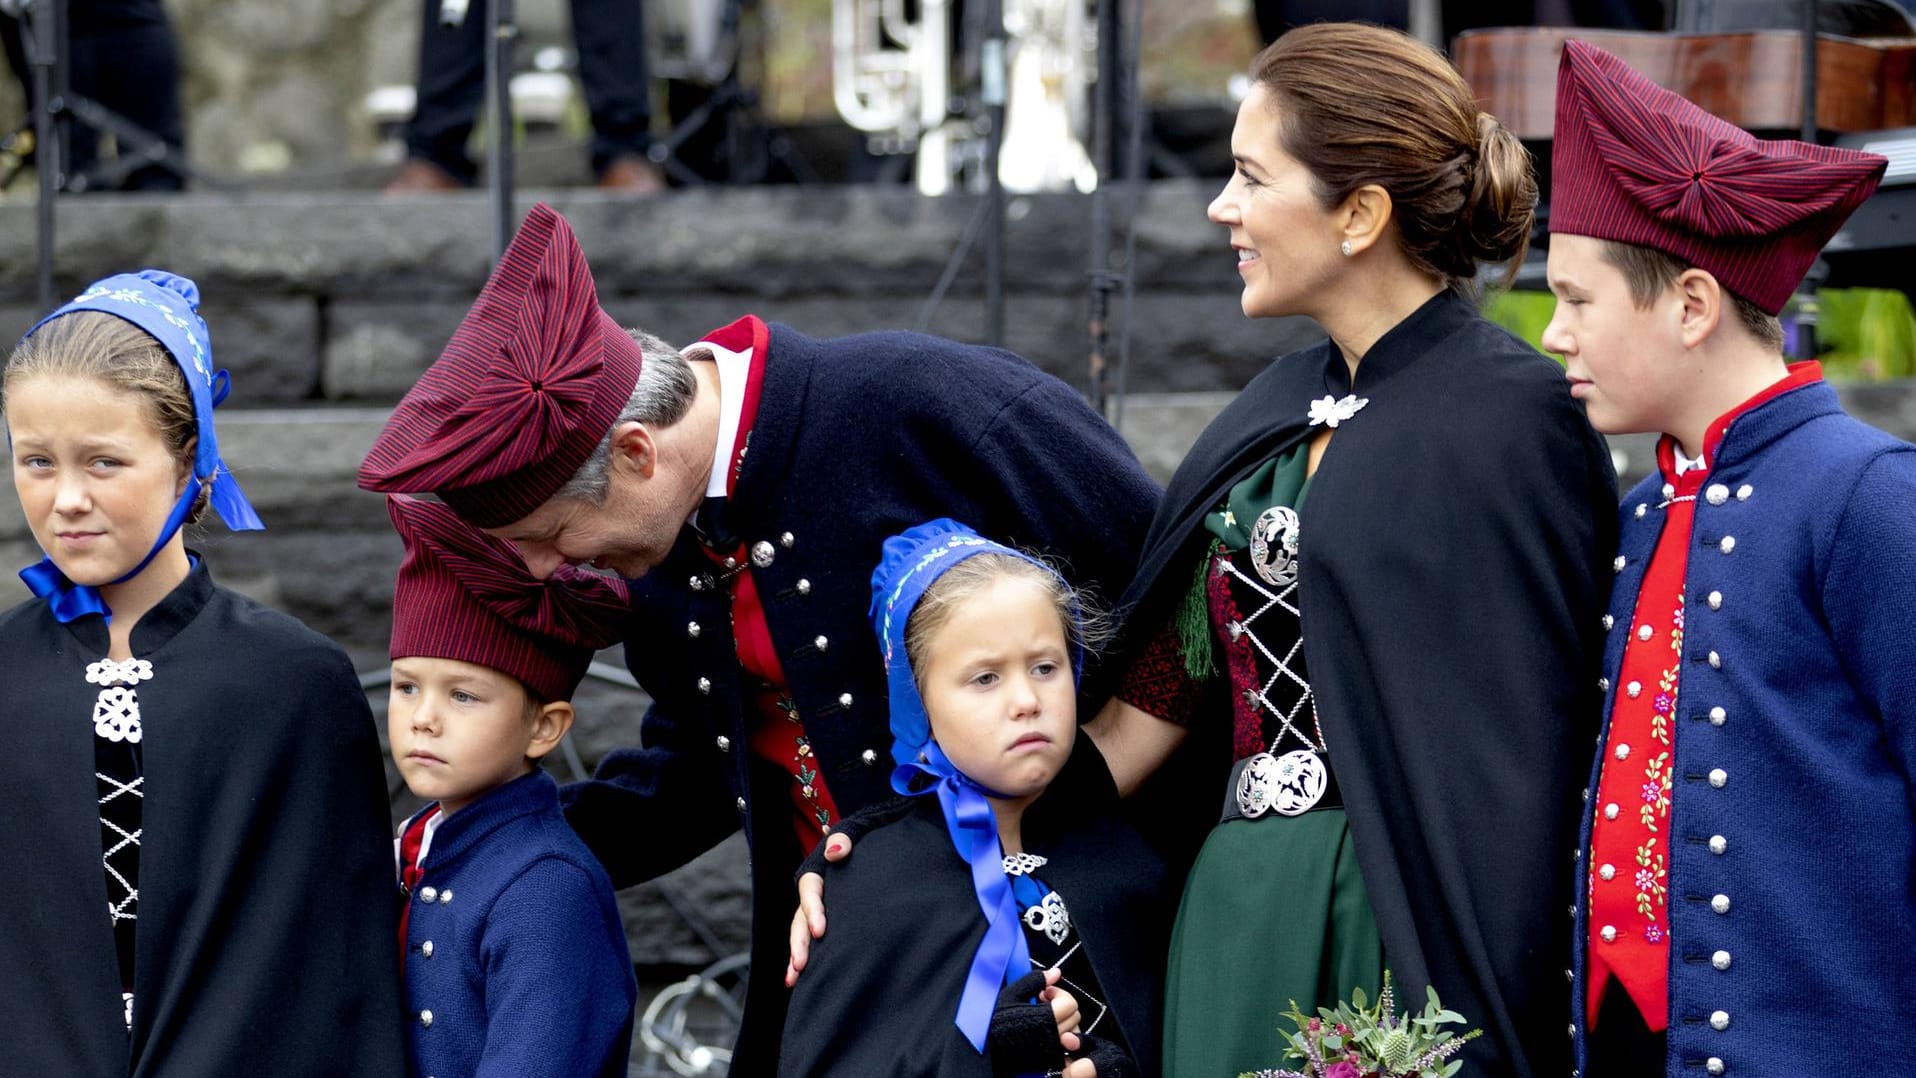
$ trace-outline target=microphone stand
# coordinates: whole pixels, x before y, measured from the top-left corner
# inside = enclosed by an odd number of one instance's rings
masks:
[[[487,0],[487,39],[485,73],[486,91],[489,102],[489,132],[487,152],[487,169],[491,214],[492,261],[497,264],[516,230],[513,207],[512,146],[513,128],[510,89],[514,43],[517,33],[512,0]]]

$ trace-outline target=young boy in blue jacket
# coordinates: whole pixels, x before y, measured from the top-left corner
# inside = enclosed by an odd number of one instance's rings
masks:
[[[1657,471],[1625,497],[1602,681],[1606,721],[1586,798],[1569,1032],[1584,1076],[1791,1076],[1825,1072],[1844,1030],[1860,1030],[1874,1059],[1916,1059],[1916,1031],[1903,1012],[1916,994],[1916,820],[1916,661],[1916,448],[1846,416],[1816,363],[1785,365],[1777,316],[1821,248],[1882,178],[1884,157],[1803,143],[1759,141],[1645,79],[1607,52],[1568,41],[1558,82],[1549,280],[1559,305],[1544,337],[1601,432],[1660,431]]]
[[[470,528],[443,505],[395,497],[388,510],[407,547],[395,592],[389,728],[392,755],[412,792],[434,802],[402,825],[396,847],[403,904],[399,931],[409,1023],[410,1069],[415,1078],[456,1075],[480,1078],[624,1078],[637,990],[613,891],[603,870],[563,819],[556,785],[537,764],[568,732],[575,714],[569,702],[596,648],[616,639],[627,608],[624,582],[566,570],[544,581],[533,578],[511,546]]]

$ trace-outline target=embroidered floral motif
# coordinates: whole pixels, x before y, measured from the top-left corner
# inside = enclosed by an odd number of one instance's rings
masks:
[[[813,750],[808,737],[800,729],[793,734],[793,768],[791,772],[813,817],[822,828],[828,828],[832,822],[830,813],[819,801],[817,783],[819,772],[811,765],[814,759]],[[788,695],[781,694],[777,701],[777,708],[785,718],[797,727],[801,722],[795,701]]]
[[[1047,864],[1048,860],[1042,856],[1023,852],[1003,856],[1003,869],[1008,876],[1021,876],[1026,875]]]

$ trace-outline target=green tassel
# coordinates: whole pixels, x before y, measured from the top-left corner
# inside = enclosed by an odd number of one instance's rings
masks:
[[[1204,681],[1214,676],[1213,643],[1209,613],[1207,577],[1214,552],[1208,544],[1198,561],[1193,579],[1178,609],[1174,623],[1187,674],[1195,681]]]

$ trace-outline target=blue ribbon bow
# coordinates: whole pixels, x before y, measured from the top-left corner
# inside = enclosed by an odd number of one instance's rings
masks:
[[[986,933],[973,956],[955,1021],[974,1048],[982,1053],[1000,990],[1030,967],[1029,951],[1021,927],[1021,910],[1003,868],[1003,854],[987,789],[957,769],[932,738],[929,722],[906,651],[905,631],[915,606],[936,579],[963,559],[982,554],[1000,554],[1043,565],[1020,552],[983,538],[969,527],[942,517],[885,540],[881,562],[872,575],[873,599],[870,613],[886,667],[895,768],[890,778],[894,790],[905,796],[936,795],[953,845],[970,867],[974,890],[987,922]],[[1074,654],[1074,676],[1082,656]]]
[[[184,523],[204,488],[210,488],[207,501],[232,531],[260,530],[265,527],[220,457],[212,412],[230,393],[230,374],[212,367],[209,333],[198,312],[199,291],[191,279],[151,268],[135,274],[119,274],[96,281],[74,299],[34,325],[22,340],[55,318],[84,310],[111,314],[137,326],[159,342],[183,372],[192,397],[197,432],[193,474],[151,548],[137,566],[110,583],[123,583],[141,573]],[[110,620],[111,613],[95,587],[74,584],[48,557],[18,574],[35,596],[48,599],[55,619],[66,623],[95,613]]]

